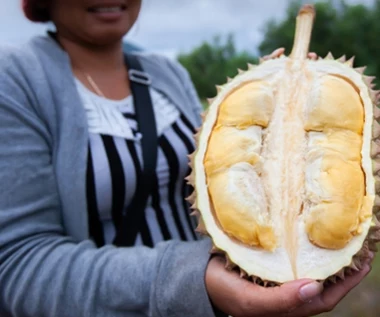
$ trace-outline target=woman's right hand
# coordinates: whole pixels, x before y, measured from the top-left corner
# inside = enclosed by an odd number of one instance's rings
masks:
[[[259,286],[239,277],[237,273],[233,271],[229,271],[225,269],[225,262],[223,258],[219,256],[214,256],[210,261],[207,269],[205,278],[207,291],[214,306],[220,310],[234,317],[308,317],[332,310],[348,292],[358,284],[370,271],[370,258],[365,264],[362,270],[346,277],[345,281],[340,281],[336,284],[323,288],[322,284],[309,280],[299,280],[283,284],[282,286],[271,288],[266,288]]]

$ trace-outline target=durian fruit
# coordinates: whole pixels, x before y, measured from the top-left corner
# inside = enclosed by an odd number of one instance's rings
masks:
[[[198,147],[191,157],[192,172],[188,182],[194,186],[194,192],[189,199],[199,216],[199,230],[211,237],[214,245],[213,251],[226,255],[228,268],[237,268],[241,274],[257,283],[275,285],[301,278],[309,278],[321,281],[335,281],[338,277],[343,278],[347,271],[360,269],[370,250],[376,251],[376,242],[380,241],[379,226],[375,214],[379,210],[380,200],[376,193],[379,189],[380,153],[380,136],[378,94],[373,88],[373,78],[363,75],[364,68],[353,68],[353,59],[336,59],[330,54],[325,58],[313,59],[307,58],[315,13],[313,5],[304,5],[297,18],[294,46],[290,55],[261,61],[260,65],[251,65],[218,89],[218,95],[212,100],[196,138]]]

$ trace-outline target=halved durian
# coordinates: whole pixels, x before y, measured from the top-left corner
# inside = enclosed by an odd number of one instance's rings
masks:
[[[377,191],[380,166],[379,145],[380,130],[379,123],[378,92],[372,89],[373,77],[363,76],[364,68],[353,68],[353,59],[346,61],[345,57],[335,60],[330,53],[325,59],[314,60],[307,58],[315,11],[312,5],[304,5],[298,14],[294,47],[290,55],[263,61],[257,66],[250,65],[247,71],[241,72],[226,84],[218,87],[218,95],[211,102],[201,128],[196,136],[197,148],[191,159],[192,173],[188,179],[195,189],[190,199],[199,216],[200,230],[210,236],[214,244],[213,250],[226,255],[229,267],[238,267],[242,273],[256,281],[278,284],[300,278],[309,278],[317,280],[334,280],[338,277],[344,278],[345,268],[359,269],[369,250],[376,251],[375,243],[380,241],[379,226],[375,214],[380,207]]]

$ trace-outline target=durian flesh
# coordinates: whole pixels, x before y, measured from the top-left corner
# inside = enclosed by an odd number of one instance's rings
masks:
[[[363,248],[373,221],[373,209],[375,197],[375,181],[372,169],[373,98],[363,75],[351,67],[350,62],[338,61],[332,59],[316,60],[307,59],[308,39],[312,24],[313,9],[309,6],[300,13],[297,23],[296,43],[291,56],[269,60],[239,75],[220,89],[219,93],[210,106],[199,134],[198,146],[193,163],[193,174],[196,197],[195,206],[200,212],[205,228],[217,248],[227,254],[229,259],[250,276],[279,283],[299,278],[309,278],[324,280],[352,264],[353,257]]]

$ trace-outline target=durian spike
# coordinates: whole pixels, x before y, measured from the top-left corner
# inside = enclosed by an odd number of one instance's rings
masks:
[[[344,269],[343,269],[337,273],[337,277],[338,277],[342,280],[346,279],[345,278]]]
[[[224,254],[223,251],[222,251],[215,246],[213,245],[211,250],[210,251],[211,254],[220,254],[218,255],[222,254],[222,255]]]
[[[290,58],[295,59],[306,59],[308,54],[312,31],[315,14],[315,10],[313,5],[307,4],[301,8],[297,17],[296,24],[296,29],[295,38],[291,54],[290,53]]]
[[[247,66],[249,71],[250,70],[251,70],[255,68],[256,66],[256,65],[248,63]]]
[[[339,58],[337,60],[342,63],[346,62],[346,56],[344,55]]]
[[[353,67],[355,58],[355,56],[353,56],[348,60],[347,59],[346,63],[349,67]]]
[[[216,85],[216,89],[219,94],[223,89],[223,86],[219,85]]]
[[[200,212],[198,210],[194,210],[191,214],[190,212],[190,216],[195,217],[199,217],[200,216]]]
[[[375,119],[379,120],[380,118],[380,108],[376,106],[375,105],[373,112],[374,110],[374,115]],[[373,93],[376,94],[376,92]],[[375,97],[374,97],[375,99],[377,98]]]
[[[365,66],[361,67],[353,68],[360,74],[364,74],[365,71],[367,67]]]
[[[331,52],[328,52],[328,53],[325,58],[325,59],[330,60],[334,60],[334,57]]]
[[[198,227],[194,230],[203,235],[204,235],[208,234],[207,233],[205,225],[201,216],[198,220],[199,221],[198,223]]]

